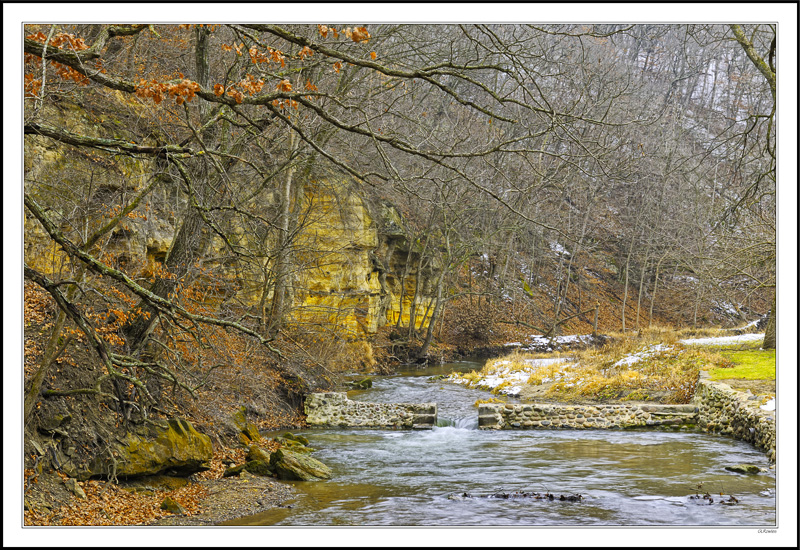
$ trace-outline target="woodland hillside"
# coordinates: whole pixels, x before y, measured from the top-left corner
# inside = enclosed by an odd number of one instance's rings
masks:
[[[598,332],[630,332],[658,324],[678,327],[733,326],[763,318],[776,308],[776,25],[352,25],[235,24],[189,25],[27,25],[24,42],[24,138],[25,452],[27,464],[71,465],[70,473],[86,475],[114,438],[164,418],[187,417],[216,443],[235,440],[241,429],[231,417],[240,410],[261,429],[301,425],[300,406],[306,393],[337,386],[341,372],[389,372],[394,364],[481,352],[537,334],[581,334]]]

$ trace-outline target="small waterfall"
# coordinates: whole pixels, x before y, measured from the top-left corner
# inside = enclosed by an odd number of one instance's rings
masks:
[[[478,428],[478,421],[477,417],[470,416],[468,417],[463,417],[452,419],[453,418],[442,417],[437,420],[436,427],[450,427],[458,429],[477,430]]]

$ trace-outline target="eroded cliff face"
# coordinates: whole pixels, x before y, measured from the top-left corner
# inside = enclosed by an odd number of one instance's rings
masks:
[[[343,178],[334,182],[330,178],[324,181],[307,180],[298,184],[301,194],[294,209],[295,231],[291,244],[291,276],[287,324],[322,327],[348,340],[363,340],[376,333],[379,327],[389,324],[407,326],[415,294],[418,290],[416,326],[424,329],[423,314],[430,303],[429,290],[430,268],[423,269],[422,279],[418,281],[419,254],[406,237],[401,216],[393,206],[384,202],[369,202],[359,194],[357,185]],[[69,193],[65,202],[37,187],[39,198],[57,208],[85,204],[85,216],[63,212],[65,218],[81,220],[85,227],[63,227],[78,242],[119,211],[121,200],[128,200],[147,185],[157,167],[152,160],[124,162],[102,170],[103,178],[91,177],[99,158],[81,157],[72,149],[42,137],[26,138],[26,180],[47,180],[54,193]],[[143,282],[159,271],[169,252],[182,218],[177,213],[187,208],[181,194],[168,184],[155,187],[142,204],[99,242],[93,252]],[[276,231],[261,236],[233,222],[228,238],[250,251],[250,259],[236,264],[217,259],[230,256],[222,239],[208,233],[205,265],[214,266],[221,275],[204,282],[210,285],[223,282],[235,292],[206,294],[206,306],[218,306],[224,301],[264,314],[274,296],[270,278],[274,273]],[[34,269],[64,277],[74,268],[34,218],[25,216],[25,262]],[[69,113],[60,121],[75,132],[92,133],[92,126],[83,114]],[[278,200],[274,193],[261,198],[262,203],[249,206],[267,218],[276,213]]]
[[[306,192],[314,214],[298,238],[297,275],[294,297],[294,319],[299,322],[326,323],[337,326],[350,338],[358,339],[375,333],[380,326],[396,323],[402,312],[401,326],[409,326],[411,305],[417,286],[419,254],[409,252],[409,242],[402,228],[402,219],[394,207],[384,201],[371,205],[349,186],[341,184],[308,185]],[[417,308],[424,311],[431,301],[426,292],[431,274],[423,271]],[[421,315],[417,315],[416,327],[427,326]]]

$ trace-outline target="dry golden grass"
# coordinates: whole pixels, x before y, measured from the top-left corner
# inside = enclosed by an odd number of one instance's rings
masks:
[[[474,386],[485,376],[496,375],[503,371],[512,373],[521,371],[530,373],[527,383],[531,385],[548,384],[547,396],[565,401],[596,400],[650,400],[671,403],[686,403],[692,398],[700,370],[728,365],[730,360],[715,352],[681,345],[678,341],[690,335],[686,330],[676,331],[665,327],[656,326],[635,333],[617,334],[606,346],[562,353],[532,354],[516,351],[504,357],[488,361],[482,371],[461,375]],[[700,332],[694,330],[691,335],[713,336],[728,334],[718,329],[704,329]],[[540,365],[531,364],[532,360],[562,358],[563,362]],[[626,360],[632,356],[638,357],[638,361]],[[493,392],[501,390],[504,386],[500,384]]]

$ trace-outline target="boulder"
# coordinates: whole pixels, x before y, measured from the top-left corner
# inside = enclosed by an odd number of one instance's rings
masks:
[[[257,445],[251,445],[246,456],[246,461],[253,461],[260,460],[268,463],[270,459],[270,454]]]
[[[241,464],[241,465],[230,467],[226,469],[223,473],[223,477],[227,477],[238,476],[243,472],[245,468],[245,464]]]
[[[364,390],[372,387],[373,383],[371,378],[367,377],[359,381],[354,381],[347,384],[354,389]]]
[[[74,478],[67,478],[64,483],[68,490],[77,497],[83,500],[87,500],[87,496],[82,488]]]
[[[113,444],[110,451],[94,459],[89,467],[92,476],[105,476],[134,477],[159,474],[169,472],[178,475],[189,475],[196,472],[210,469],[210,461],[213,455],[211,441],[208,436],[200,433],[187,421],[182,419],[172,419],[158,427],[154,437],[144,437],[130,432]]]
[[[166,496],[162,502],[160,509],[165,510],[171,513],[176,514],[184,514],[186,511],[181,505],[171,498],[172,497]]]
[[[735,464],[737,465],[725,466],[725,470],[737,473],[746,474],[759,474],[762,470],[760,467],[752,464]]]
[[[239,441],[248,447],[251,443],[259,443],[261,439],[257,426],[251,422],[247,420],[245,407],[242,407],[230,417],[236,427],[239,431]]]
[[[275,438],[274,441],[280,444],[281,446],[293,451],[303,453],[309,453],[316,450],[305,446],[309,440],[300,436],[295,436],[292,434],[287,434],[295,438],[302,438],[302,440],[306,441],[306,444],[301,442],[296,439],[288,439],[285,437],[280,436]]]
[[[309,440],[301,435],[296,435],[289,432],[285,432],[281,437],[287,440],[295,441],[305,446],[309,445]]]
[[[244,467],[246,471],[252,474],[260,476],[270,476],[274,473],[274,469],[269,463],[262,460],[253,460],[247,462]]]
[[[271,454],[270,464],[274,469],[279,479],[286,480],[314,481],[324,479],[329,479],[331,475],[331,469],[319,461],[305,454],[285,449],[279,449]]]

